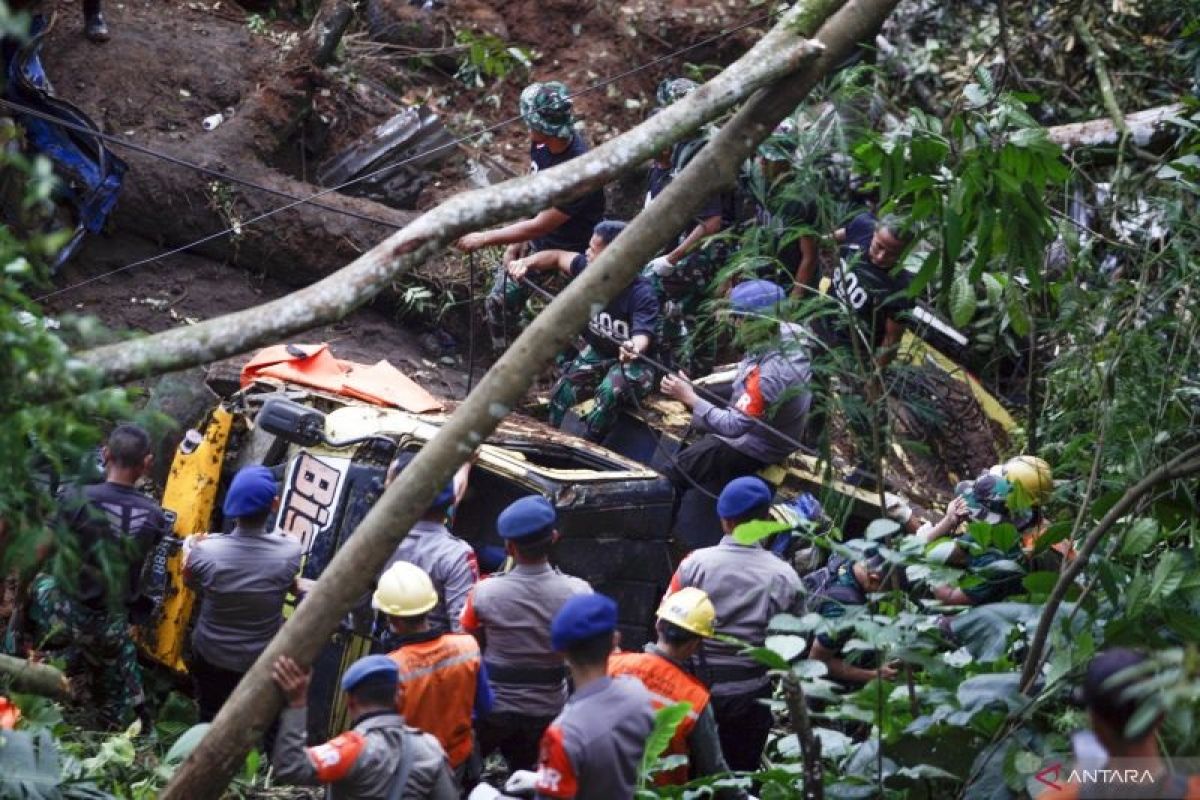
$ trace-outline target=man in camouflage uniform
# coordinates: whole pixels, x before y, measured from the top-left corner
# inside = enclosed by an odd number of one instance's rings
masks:
[[[586,249],[594,226],[603,219],[605,208],[605,192],[600,188],[569,202],[543,210],[534,217],[501,228],[467,234],[455,244],[463,252],[470,253],[489,246],[506,245],[502,266],[496,272],[494,284],[484,304],[494,350],[503,350],[507,345],[507,328],[518,326],[522,309],[531,295],[527,288],[507,278],[506,268],[514,260],[528,254],[546,250],[582,252]],[[569,90],[562,82],[533,83],[524,89],[520,97],[520,113],[530,132],[530,174],[559,165],[587,152],[589,146],[576,130]]]
[[[731,220],[730,198],[724,193],[710,197],[694,218],[691,226],[680,233],[673,248],[650,262],[645,272],[659,297],[663,311],[659,331],[661,351],[669,361],[691,371],[702,371],[711,364],[711,347],[703,345],[711,339],[711,332],[699,330],[701,305],[709,296],[711,285],[728,257],[728,245],[715,237]],[[646,206],[651,203],[707,142],[709,133],[703,132],[690,139],[678,142],[653,165],[650,172]],[[697,82],[684,78],[672,78],[659,83],[656,95],[659,108],[665,108],[698,88]],[[698,339],[701,345],[699,363],[697,359]]]
[[[60,576],[41,574],[33,582],[30,618],[34,626],[36,647],[56,651],[66,662],[68,676],[91,681],[103,724],[125,726],[135,711],[143,712],[144,697],[134,643],[130,633],[130,613],[138,596],[138,584],[146,559],[170,528],[162,508],[133,487],[153,463],[151,442],[145,431],[135,425],[121,425],[114,429],[102,451],[106,481],[83,487],[68,487],[60,499],[60,522],[72,532],[79,555],[77,564],[63,563],[54,571]],[[40,560],[45,561],[57,547],[50,541],[39,549]],[[61,559],[67,560],[72,547],[62,548]]]

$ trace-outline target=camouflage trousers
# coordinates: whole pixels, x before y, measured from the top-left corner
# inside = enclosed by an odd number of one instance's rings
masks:
[[[692,376],[709,372],[715,359],[716,330],[704,313],[703,305],[710,297],[711,285],[725,256],[725,249],[707,248],[688,254],[680,263],[673,274],[665,278],[651,274],[643,273],[650,281],[659,299],[661,309],[657,339],[659,350],[667,364],[683,370]]]
[[[499,266],[495,273],[492,286],[484,301],[485,314],[493,349],[500,352],[519,334],[549,301],[518,281],[508,277],[504,266]],[[531,271],[526,277],[530,282],[545,288],[550,276]]]
[[[105,724],[123,727],[131,721],[145,701],[141,674],[127,614],[93,609],[69,597],[48,574],[35,578],[31,592],[30,618],[34,627],[36,647],[48,650],[64,659],[68,678],[84,680]]]
[[[604,356],[588,345],[567,366],[551,392],[549,417],[551,425],[560,426],[567,411],[579,402],[581,393],[594,392],[593,408],[583,416],[582,420],[587,430],[587,437],[593,441],[601,441],[614,426],[621,404],[647,397],[653,389],[655,376],[654,369],[641,360],[622,365],[618,359]]]

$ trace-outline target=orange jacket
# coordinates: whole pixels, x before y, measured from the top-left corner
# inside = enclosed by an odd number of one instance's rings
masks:
[[[655,710],[681,702],[691,703],[691,710],[678,727],[667,748],[666,755],[689,755],[688,739],[700,715],[709,702],[710,694],[707,688],[696,678],[686,672],[666,658],[652,653],[621,652],[610,656],[608,663],[609,676],[627,675],[639,678],[650,694]],[[688,782],[689,774],[687,764],[660,774],[655,779],[656,785],[679,785]]]
[[[446,634],[430,640],[403,645],[389,655],[399,667],[404,694],[399,711],[409,725],[434,735],[445,749],[451,766],[456,768],[467,760],[472,748],[472,717],[481,662],[480,650],[474,637],[466,634]]]

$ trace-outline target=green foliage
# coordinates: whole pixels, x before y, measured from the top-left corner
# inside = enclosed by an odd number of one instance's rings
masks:
[[[532,51],[519,46],[512,46],[493,34],[461,29],[456,32],[456,45],[463,51],[455,78],[468,87],[482,89],[491,82],[502,80],[514,72],[526,72],[531,68],[534,55]]]
[[[678,727],[692,710],[691,704],[687,702],[681,702],[660,708],[656,711],[654,726],[647,740],[640,767],[637,788],[640,793],[645,791],[650,781],[656,773],[676,768],[687,760],[686,756],[675,756],[663,757]]]

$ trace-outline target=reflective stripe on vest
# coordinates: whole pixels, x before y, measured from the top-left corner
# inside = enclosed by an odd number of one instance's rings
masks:
[[[681,702],[688,702],[692,708],[678,726],[666,750],[666,755],[689,755],[687,741],[700,715],[709,702],[709,692],[699,680],[681,669],[667,659],[652,653],[618,653],[609,657],[608,672],[611,676],[626,675],[638,678],[650,693],[655,710]],[[655,780],[656,785],[680,785],[687,782],[689,776],[687,764],[672,770],[660,773]]]
[[[468,758],[472,745],[472,715],[481,660],[479,647],[474,637],[464,634],[447,634],[429,641],[405,645],[389,655],[399,667],[404,696],[399,712],[404,716],[407,724],[434,735],[444,748],[452,767],[457,767]]]

